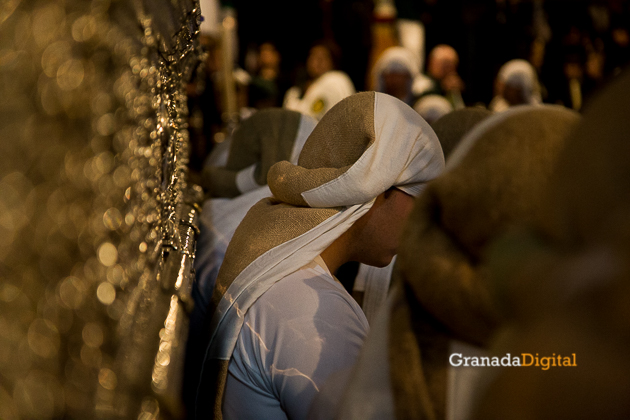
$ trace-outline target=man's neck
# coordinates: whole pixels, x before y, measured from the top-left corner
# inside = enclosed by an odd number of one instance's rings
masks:
[[[322,258],[329,270],[333,275],[341,265],[351,260],[351,246],[352,242],[350,239],[350,232],[347,231],[339,237],[320,254]]]

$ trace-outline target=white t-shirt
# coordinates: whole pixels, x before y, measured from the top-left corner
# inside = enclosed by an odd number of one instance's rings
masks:
[[[330,374],[348,368],[354,364],[368,331],[368,323],[360,307],[330,273],[320,256],[314,261],[277,282],[254,303],[245,315],[244,322],[229,365],[223,408],[223,414],[226,419],[306,419],[311,403]]]

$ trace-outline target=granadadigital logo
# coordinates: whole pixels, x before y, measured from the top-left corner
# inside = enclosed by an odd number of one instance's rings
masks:
[[[460,353],[453,353],[449,358],[450,365],[456,367],[462,366],[467,367],[490,367],[509,366],[526,367],[530,366],[539,367],[543,370],[547,370],[553,367],[577,367],[575,352],[568,356],[556,355],[555,353],[550,356],[540,357],[538,353],[534,355],[529,353],[523,353],[519,356],[513,356],[509,353],[502,357],[495,356],[493,357],[464,356]]]

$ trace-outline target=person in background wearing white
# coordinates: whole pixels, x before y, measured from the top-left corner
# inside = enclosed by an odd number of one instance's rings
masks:
[[[286,92],[283,103],[284,108],[297,111],[310,116],[318,120],[339,101],[355,93],[354,85],[347,74],[336,69],[336,60],[338,48],[329,42],[322,41],[315,44],[310,50],[306,64],[308,78],[303,84],[292,87]]]

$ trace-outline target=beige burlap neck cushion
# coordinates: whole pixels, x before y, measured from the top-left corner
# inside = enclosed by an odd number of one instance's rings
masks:
[[[568,134],[580,118],[577,114],[564,108],[552,106],[530,107],[525,105],[488,118],[473,129],[452,153],[443,176],[430,183],[413,210],[398,256],[398,263],[406,294],[403,306],[394,309],[395,324],[391,323],[390,352],[392,384],[396,385],[396,409],[401,418],[428,418],[416,405],[417,380],[426,381],[422,388],[429,389],[433,418],[444,418],[445,407],[448,340],[454,338],[478,345],[485,345],[499,321],[488,283],[484,251],[491,240],[516,224],[536,219],[542,214],[543,204],[541,198],[549,183]],[[414,371],[405,360],[421,357],[420,367]],[[411,307],[405,315],[404,305]]]
[[[272,165],[277,162],[290,159],[294,144],[297,139],[301,122],[304,117],[299,112],[277,108],[272,108],[259,111],[244,121],[234,132],[232,137],[226,165],[222,167],[212,167],[204,169],[203,178],[204,185],[213,197],[235,197],[244,192],[239,189],[237,178],[239,172],[252,166],[250,176],[257,185],[261,186],[266,184],[267,172]]]
[[[476,125],[492,114],[492,112],[484,108],[475,108],[471,107],[453,111],[442,117],[431,125],[439,139],[446,159],[467,133]]]
[[[280,162],[272,167],[268,174],[268,184],[275,196],[282,201],[299,206],[308,206],[301,194],[306,191],[311,190],[341,176],[362,156],[365,151],[374,141],[374,92],[368,92],[352,96],[352,100],[344,101],[344,106],[326,114],[312,132],[305,144],[299,158],[298,165],[292,165],[288,162]]]

